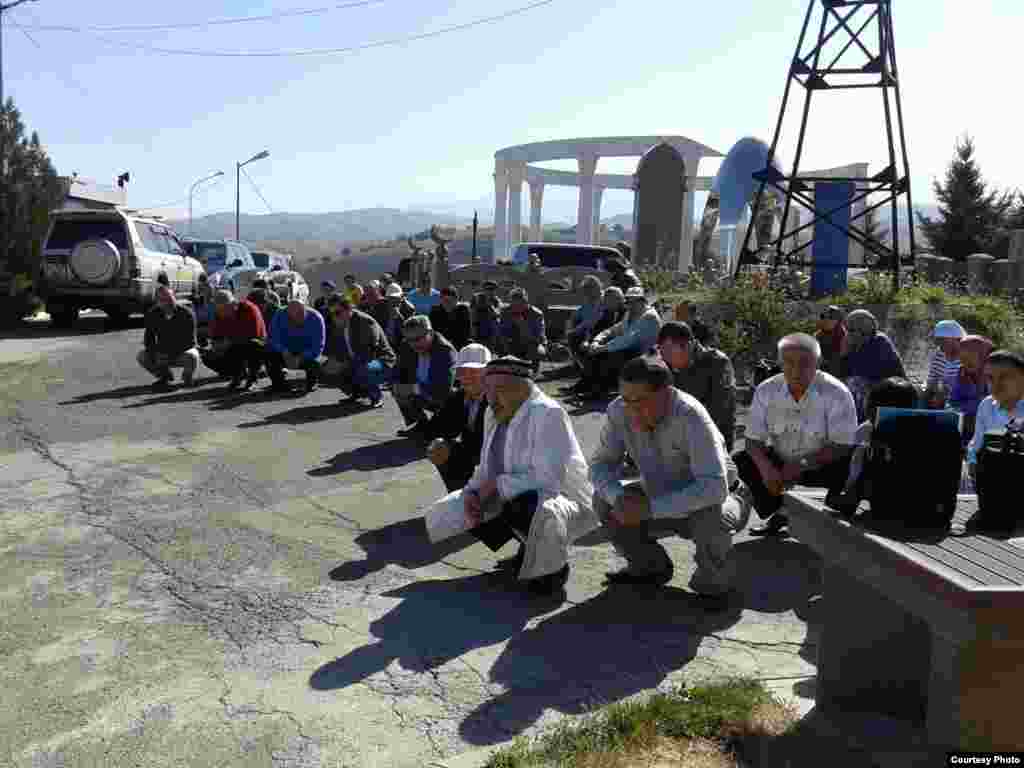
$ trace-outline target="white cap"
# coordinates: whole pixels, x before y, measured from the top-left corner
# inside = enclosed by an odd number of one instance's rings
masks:
[[[491,352],[486,346],[476,343],[472,343],[467,345],[460,350],[456,359],[455,368],[468,368],[483,369],[492,358]]]
[[[385,297],[388,298],[399,298],[404,295],[401,286],[396,283],[392,283],[387,286]]]

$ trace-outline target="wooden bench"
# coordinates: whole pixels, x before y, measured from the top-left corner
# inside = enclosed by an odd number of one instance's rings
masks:
[[[817,552],[824,562],[823,621],[818,649],[816,703],[821,711],[872,713],[923,724],[931,745],[961,749],[1008,750],[1024,748],[1024,732],[1019,713],[1024,687],[1024,550],[1011,542],[982,535],[962,535],[962,524],[976,509],[976,497],[960,496],[953,529],[961,534],[920,541],[895,540],[866,530],[863,525],[840,518],[823,503],[825,491],[796,490],[785,495],[785,508],[792,534]]]

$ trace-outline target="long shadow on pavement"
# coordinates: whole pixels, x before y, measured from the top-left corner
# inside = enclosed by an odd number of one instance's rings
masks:
[[[216,383],[221,381],[220,377],[209,377],[196,380],[197,384],[196,388],[182,388],[180,384],[173,386],[177,387],[164,395],[147,399],[140,402],[124,405],[125,409],[134,409],[158,405],[195,402],[215,399],[223,397],[227,386],[212,388],[204,385]]]
[[[240,423],[237,428],[244,429],[250,429],[282,424],[294,426],[338,418],[355,413],[356,409],[346,404],[331,403],[317,405],[303,406],[278,413],[265,416],[261,421]]]
[[[101,392],[79,395],[70,400],[62,401],[58,402],[58,405],[74,405],[85,404],[101,400],[116,399],[124,399],[132,397],[145,395],[155,393],[152,384],[147,384],[143,385],[135,385],[120,387],[112,390],[108,390]]]
[[[341,452],[327,461],[327,465],[309,470],[306,474],[316,477],[331,476],[354,470],[366,472],[403,466],[423,458],[424,452],[422,446],[406,438],[394,438],[384,442],[361,446],[351,450]]]
[[[410,570],[414,570],[438,561],[452,553],[465,548],[476,540],[467,533],[436,544],[430,542],[427,535],[425,524],[422,518],[412,518],[362,533],[354,541],[366,552],[365,560],[351,561],[340,564],[328,573],[331,579],[337,581],[355,581],[377,572],[392,564]]]
[[[553,709],[566,714],[581,714],[595,708],[659,686],[670,673],[680,669],[695,658],[703,637],[730,627],[741,618],[738,609],[709,614],[691,592],[672,587],[655,590],[613,589],[546,619],[535,627],[512,637],[491,669],[489,679],[505,687],[505,692],[484,702],[465,719],[459,728],[462,738],[473,745],[491,745],[518,734],[535,723],[545,710]]]
[[[463,578],[420,581],[383,593],[382,597],[401,598],[399,606],[369,625],[376,640],[322,666],[312,674],[309,683],[315,690],[336,690],[361,682],[384,670],[396,659],[407,672],[421,673],[434,669],[472,650],[502,642],[521,630],[530,618],[557,609],[559,600],[531,600],[509,587],[507,574],[493,572]]]

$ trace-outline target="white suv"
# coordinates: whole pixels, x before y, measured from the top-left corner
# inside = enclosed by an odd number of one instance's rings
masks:
[[[186,255],[175,233],[166,225],[157,220],[140,216],[127,209],[112,208],[101,210],[62,209],[52,212],[44,245],[40,276],[41,291],[54,324],[69,328],[83,308],[101,308],[115,322],[122,322],[135,312],[144,312],[155,303],[155,289],[162,278],[182,299],[195,295],[199,276],[205,271],[197,260]]]

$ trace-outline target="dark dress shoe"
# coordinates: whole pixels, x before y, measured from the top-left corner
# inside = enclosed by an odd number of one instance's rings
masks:
[[[660,572],[637,572],[627,569],[616,572],[610,572],[606,574],[605,583],[612,586],[623,586],[627,585],[640,586],[663,586],[672,580],[674,573],[673,569]]]
[[[401,437],[413,437],[421,435],[426,430],[426,422],[416,422],[416,423],[399,430],[395,433]]]
[[[760,526],[752,526],[749,530],[750,535],[763,537],[772,536],[780,536],[785,535],[788,525],[788,520],[779,514],[775,514]]]

